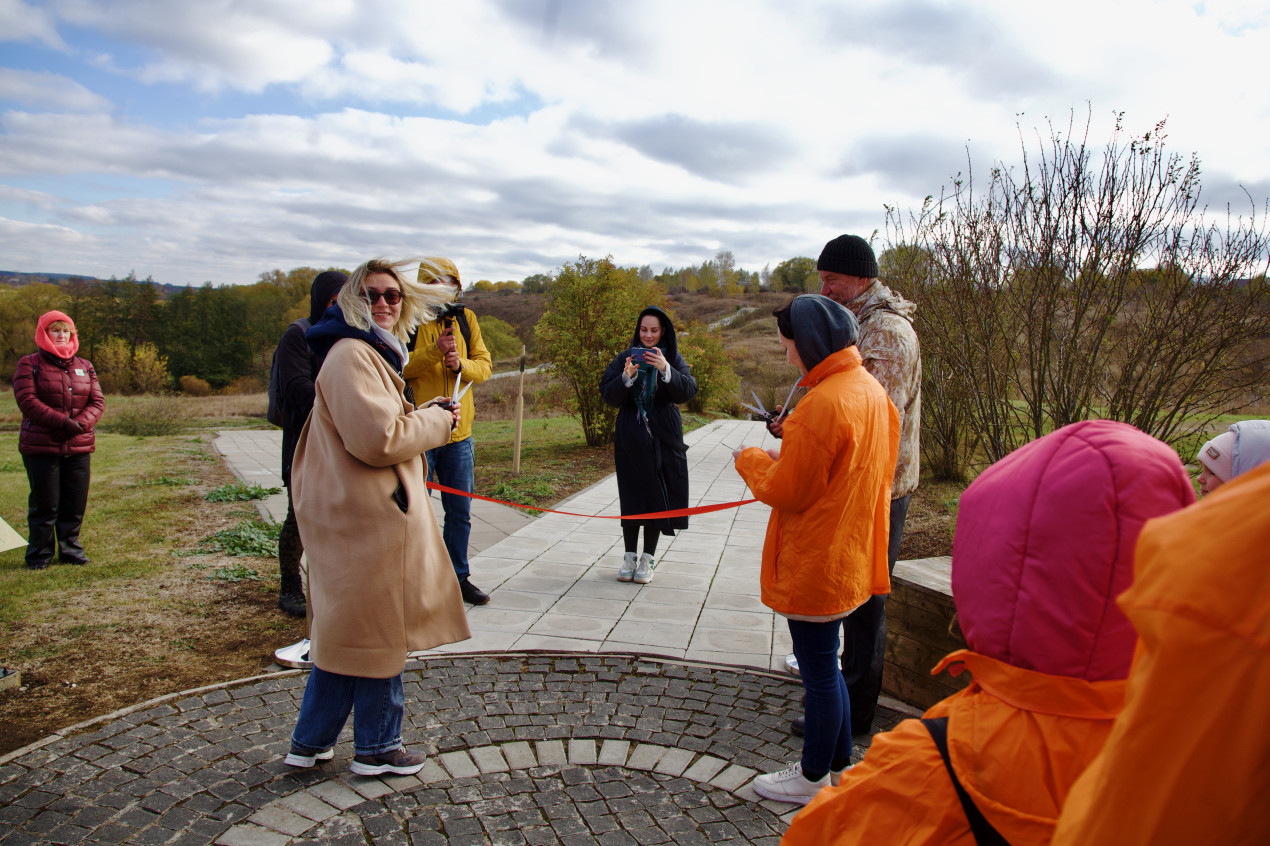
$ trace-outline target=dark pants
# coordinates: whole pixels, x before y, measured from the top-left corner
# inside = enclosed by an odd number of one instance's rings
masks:
[[[816,781],[832,770],[841,770],[851,762],[852,738],[849,729],[851,710],[843,678],[837,669],[838,621],[819,623],[787,619],[795,656],[798,660],[806,701],[806,719],[801,766],[805,777]]]
[[[292,502],[291,491],[288,485],[286,489],[287,494],[288,510],[281,527],[278,542],[281,593],[301,593],[300,563],[304,551],[300,536]]]
[[[885,595],[875,595],[843,620],[843,651],[841,659],[842,674],[848,690],[853,734],[866,734],[870,731],[882,685],[886,630]],[[888,567],[892,574],[898,555],[911,495],[890,501]]]
[[[90,484],[90,453],[65,456],[36,454],[22,456],[30,486],[28,517],[28,544],[25,561],[29,565],[45,565],[51,563],[54,555],[56,534],[56,549],[62,561],[81,562],[86,558],[79,540]]]

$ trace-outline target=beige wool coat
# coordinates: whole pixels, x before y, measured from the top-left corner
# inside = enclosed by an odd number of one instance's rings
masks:
[[[450,442],[451,416],[439,407],[416,409],[402,397],[404,382],[369,344],[348,337],[334,343],[317,377],[314,407],[297,444],[292,471],[293,503],[308,562],[308,600],[312,661],[324,671],[365,678],[387,678],[402,673],[407,653],[470,638],[460,591],[426,492],[424,451]],[[400,485],[408,508],[403,514],[393,496]]]

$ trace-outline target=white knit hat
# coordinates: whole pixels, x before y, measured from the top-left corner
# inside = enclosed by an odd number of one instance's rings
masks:
[[[1197,458],[1209,471],[1224,482],[1230,481],[1232,475],[1232,459],[1231,454],[1237,438],[1232,431],[1226,431],[1205,443],[1200,449]]]

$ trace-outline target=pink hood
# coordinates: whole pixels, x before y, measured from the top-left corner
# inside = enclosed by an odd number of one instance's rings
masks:
[[[1069,425],[1020,448],[985,470],[961,497],[953,549],[952,586],[960,624],[971,650],[1027,670],[1094,681],[1127,678],[1137,634],[1113,600],[1131,584],[1134,548],[1144,521],[1182,508],[1196,501],[1190,480],[1177,454],[1167,445],[1126,424],[1109,421],[1088,421]]]

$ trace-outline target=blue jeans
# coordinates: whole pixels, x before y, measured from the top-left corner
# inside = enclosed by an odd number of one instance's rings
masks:
[[[806,695],[805,728],[802,762],[804,776],[818,778],[834,768],[840,769],[849,763],[851,754],[850,705],[845,682],[838,666],[838,654],[840,621],[816,622],[787,620]]]
[[[378,755],[401,748],[401,725],[404,712],[403,675],[382,679],[359,678],[328,672],[314,666],[308,678],[298,720],[291,740],[293,748],[311,755],[335,745],[351,711],[354,719],[354,737],[355,753],[359,755]]]
[[[429,480],[433,480],[443,485],[471,493],[474,488],[474,448],[472,437],[429,450],[425,453],[428,466]],[[442,492],[441,501],[444,512],[443,539],[459,582],[469,577],[468,546],[471,527],[471,498]]]
[[[841,661],[842,673],[850,695],[853,734],[866,734],[870,732],[882,686],[886,629],[886,595],[874,595],[842,621],[844,645]],[[893,573],[898,556],[911,494],[890,502],[888,561],[889,572]]]

